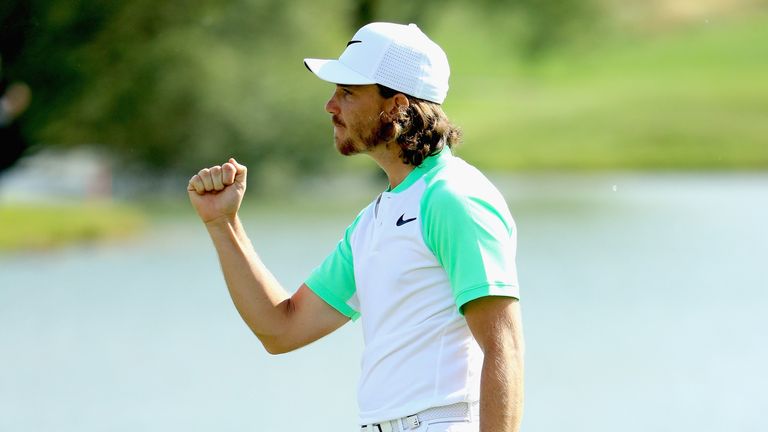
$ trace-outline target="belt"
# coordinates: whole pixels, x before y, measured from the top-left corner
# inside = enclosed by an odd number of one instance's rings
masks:
[[[423,423],[431,420],[440,419],[445,419],[470,420],[472,408],[477,406],[480,402],[474,402],[470,403],[464,402],[454,404],[431,408],[409,416],[380,423],[364,425],[360,428],[361,432],[393,432],[404,431],[418,428]]]

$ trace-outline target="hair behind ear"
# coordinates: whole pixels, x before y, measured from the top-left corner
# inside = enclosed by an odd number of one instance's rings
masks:
[[[381,131],[382,139],[388,141],[392,139],[396,140],[401,149],[401,158],[405,163],[418,166],[428,157],[440,152],[445,145],[452,147],[461,141],[461,130],[451,123],[439,104],[409,96],[384,86],[378,85],[380,96],[388,99],[397,95],[401,95],[407,99],[407,105],[392,115],[388,114],[384,119],[384,123]]]

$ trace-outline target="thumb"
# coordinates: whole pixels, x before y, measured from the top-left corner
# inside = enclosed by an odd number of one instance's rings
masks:
[[[234,158],[230,158],[229,161],[236,169],[235,178],[235,182],[245,183],[247,175],[247,167],[237,162]]]

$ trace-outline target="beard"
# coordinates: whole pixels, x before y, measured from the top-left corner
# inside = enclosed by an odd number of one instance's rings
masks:
[[[385,141],[382,133],[385,128],[386,121],[380,116],[373,120],[374,125],[365,131],[365,125],[357,125],[352,129],[348,129],[348,133],[346,137],[342,139],[335,138],[336,147],[340,154],[345,156],[349,156],[372,150],[376,146]],[[334,118],[334,123],[338,122]],[[354,139],[355,135],[358,139]]]

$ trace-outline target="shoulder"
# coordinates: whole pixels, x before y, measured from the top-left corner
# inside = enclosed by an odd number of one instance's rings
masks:
[[[437,218],[461,219],[466,217],[473,218],[486,214],[490,214],[500,218],[511,225],[512,219],[506,202],[503,196],[491,181],[479,170],[458,157],[452,157],[450,161],[438,170],[433,170],[425,176],[426,188],[421,201],[422,212],[427,220]]]
[[[374,199],[373,201],[361,210],[359,212],[355,217],[351,224],[347,228],[348,231],[354,231],[356,227],[367,219],[370,219],[373,215],[373,214],[377,199]]]
[[[426,187],[426,193],[433,197],[443,197],[447,195],[470,197],[477,196],[500,197],[499,191],[487,177],[479,170],[462,159],[457,157],[451,157],[449,161],[438,169],[431,170],[425,177]]]

